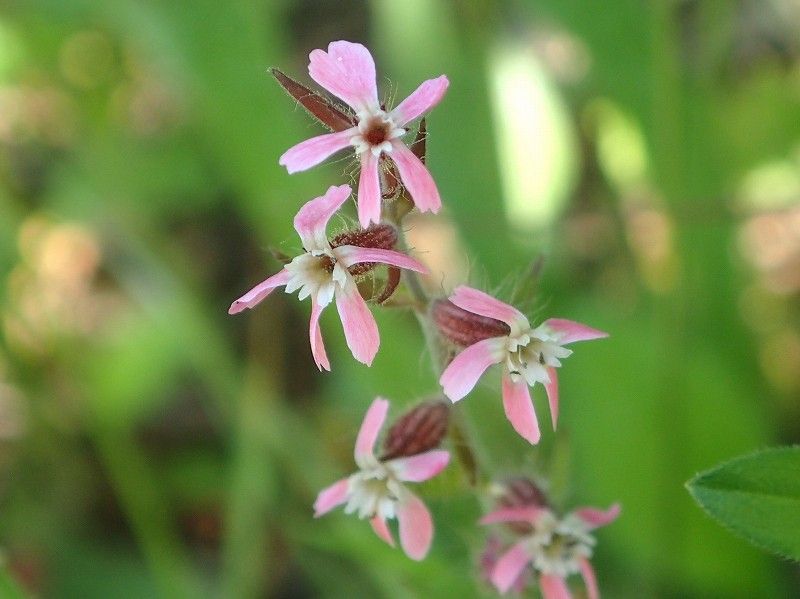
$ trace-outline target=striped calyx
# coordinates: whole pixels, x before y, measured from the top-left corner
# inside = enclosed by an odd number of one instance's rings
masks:
[[[389,430],[384,441],[384,452],[381,457],[382,461],[403,457],[408,457],[422,453],[438,447],[447,432],[449,417],[449,404],[441,400],[435,400],[419,404],[397,420]]]
[[[447,339],[457,345],[466,347],[488,338],[506,336],[510,335],[510,327],[505,323],[498,320],[469,312],[445,299],[434,301],[431,310],[431,316],[441,334]]]

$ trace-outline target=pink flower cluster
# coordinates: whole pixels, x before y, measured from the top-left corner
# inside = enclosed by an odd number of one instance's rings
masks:
[[[301,207],[293,221],[304,251],[231,304],[230,315],[258,305],[278,287],[311,301],[309,340],[314,361],[320,370],[331,370],[319,320],[325,307],[335,302],[347,345],[356,360],[370,366],[379,350],[380,336],[367,300],[380,304],[390,297],[403,277],[428,271],[419,261],[394,247],[402,234],[400,217],[389,218],[389,204],[401,197],[422,212],[439,212],[441,196],[424,162],[424,120],[410,148],[403,140],[413,123],[441,101],[450,83],[445,75],[425,81],[409,96],[391,110],[379,102],[374,60],[364,45],[336,40],[326,50],[312,50],[308,70],[310,77],[345,106],[304,86],[274,69],[278,82],[331,131],[302,142],[287,150],[278,161],[291,173],[307,170],[347,147],[352,148],[360,166],[356,203],[359,226],[330,234],[329,223],[353,194],[350,185],[333,186]],[[429,301],[424,315],[440,338],[448,342],[456,354],[439,379],[443,393],[453,404],[468,395],[491,365],[500,365],[504,412],[517,433],[534,445],[541,436],[529,388],[542,383],[549,401],[552,426],[556,429],[559,403],[556,369],[573,352],[564,345],[607,336],[603,332],[565,319],[548,319],[535,326],[517,309],[479,290],[460,285],[449,298]],[[427,555],[433,536],[432,517],[422,501],[405,484],[427,481],[446,468],[451,454],[437,448],[446,430],[446,403],[419,406],[390,429],[386,442],[394,448],[378,457],[374,449],[389,408],[389,401],[377,397],[366,413],[356,443],[354,456],[358,471],[321,491],[313,507],[318,517],[341,505],[369,522],[378,536],[394,547],[394,537],[386,521],[398,519],[400,544],[407,555],[416,561]],[[494,561],[490,578],[501,593],[510,589],[531,563],[546,597],[568,597],[564,580],[575,568],[583,573],[590,596],[596,596],[596,585],[588,561],[588,530],[614,518],[582,509],[561,520],[546,506],[503,508],[482,519],[483,524],[524,520],[534,532]],[[562,560],[548,561],[554,542],[569,537],[579,549]],[[385,286],[379,297],[365,296],[363,279],[384,280]]]

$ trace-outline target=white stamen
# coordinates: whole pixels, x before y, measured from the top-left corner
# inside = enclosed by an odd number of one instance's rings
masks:
[[[403,492],[402,484],[396,479],[391,467],[391,462],[381,463],[373,458],[370,463],[363,464],[360,471],[352,475],[348,480],[348,500],[344,510],[347,514],[357,512],[360,519],[371,518],[377,515],[384,519],[395,518],[397,511],[397,505]]]
[[[534,532],[526,539],[526,548],[532,559],[533,567],[540,572],[564,578],[579,571],[581,558],[590,558],[592,554],[592,549],[596,542],[593,536],[589,534],[587,525],[578,517],[572,513],[559,521],[551,512],[546,512],[537,519]]]
[[[379,157],[381,153],[390,153],[392,149],[392,144],[388,141],[384,141],[383,143],[376,145],[371,146],[370,150],[375,157]]]
[[[548,367],[561,367],[560,359],[568,357],[573,352],[561,346],[558,342],[559,337],[542,324],[535,329],[530,329],[508,337],[506,347],[508,353],[506,357],[506,367],[513,382],[518,382],[523,377],[531,387],[538,381],[546,385],[550,382]]]
[[[313,295],[320,306],[327,306],[334,298],[337,287],[343,289],[349,280],[347,269],[338,262],[333,250],[315,250],[295,257],[285,268],[291,274],[285,288],[285,293],[293,293],[299,290],[297,297],[301,300]],[[323,258],[327,256],[333,263],[333,273],[329,269],[329,263]]]

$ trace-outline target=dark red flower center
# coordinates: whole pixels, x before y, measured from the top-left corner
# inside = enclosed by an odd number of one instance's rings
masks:
[[[322,255],[318,257],[322,269],[329,273],[333,273],[335,265],[334,259],[327,255]]]
[[[366,142],[374,146],[380,145],[388,139],[391,132],[391,124],[379,117],[371,117],[367,124],[366,130],[363,135]]]

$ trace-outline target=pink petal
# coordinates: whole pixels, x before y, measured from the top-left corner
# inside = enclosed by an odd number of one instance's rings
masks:
[[[532,506],[500,508],[484,516],[479,522],[482,525],[486,525],[498,523],[517,522],[522,522],[535,523],[541,515],[547,512],[547,508]]]
[[[326,228],[330,219],[349,197],[352,191],[349,185],[330,186],[323,196],[317,197],[309,201],[301,207],[294,218],[294,227],[301,238],[304,248],[308,251],[330,248],[326,233]]]
[[[530,328],[527,318],[515,308],[479,290],[466,286],[458,286],[448,300],[459,307],[470,312],[505,322],[508,326],[520,328],[524,330]]]
[[[453,402],[459,401],[472,390],[480,377],[491,365],[499,363],[504,359],[504,351],[505,337],[496,337],[479,341],[465,349],[455,357],[442,374],[439,381],[446,396]]]
[[[318,495],[314,505],[314,517],[316,518],[321,516],[338,506],[346,502],[348,493],[348,478],[340,480],[321,491]]]
[[[375,516],[370,521],[372,528],[376,535],[392,547],[395,547],[395,542],[391,532],[389,529],[385,520],[379,516]]]
[[[306,170],[320,163],[336,152],[350,145],[350,141],[357,132],[356,127],[343,131],[317,136],[302,142],[290,148],[279,159],[279,164],[286,167],[289,174]]]
[[[542,575],[539,581],[543,599],[571,599],[572,596],[564,579],[554,575]]]
[[[399,140],[392,140],[392,151],[390,155],[396,166],[402,181],[412,198],[416,207],[422,212],[430,211],[437,214],[441,207],[441,199],[435,183],[429,171],[416,155]]]
[[[397,516],[399,523],[400,542],[405,553],[412,559],[419,561],[426,556],[431,544],[433,533],[433,524],[429,511],[421,500],[410,492],[406,492],[398,506]]]
[[[373,155],[371,151],[364,151],[361,156],[361,171],[359,180],[358,195],[358,210],[359,222],[363,228],[369,227],[370,222],[380,223],[381,214],[381,197],[378,168],[379,158]]]
[[[285,285],[288,281],[290,277],[290,273],[286,270],[282,270],[274,275],[263,281],[231,304],[228,311],[229,314],[236,314],[248,308],[252,308],[268,296],[274,288]]]
[[[491,577],[491,581],[501,593],[506,593],[514,584],[522,574],[531,559],[524,542],[521,542],[514,545],[511,549],[501,556],[495,565]]]
[[[374,445],[387,414],[389,407],[389,401],[379,397],[373,401],[365,415],[358,434],[355,447],[354,456],[357,463],[360,463],[364,457],[372,457]]]
[[[508,375],[504,375],[502,381],[503,402],[506,415],[514,428],[520,435],[532,444],[536,444],[540,439],[540,432],[528,386],[524,378],[517,382],[513,382]]]
[[[553,430],[556,430],[559,411],[559,395],[557,373],[555,367],[548,367],[549,382],[544,385],[550,407],[550,411]]]
[[[359,293],[356,285],[353,279],[349,279],[343,288],[337,286],[336,295],[336,303],[343,327],[347,344],[353,355],[357,360],[369,366],[372,362],[378,350],[380,341],[377,324],[365,302]]]
[[[598,330],[576,322],[564,319],[549,319],[542,323],[561,335],[558,343],[562,344],[608,337],[608,333]]]
[[[449,85],[449,82],[445,74],[435,79],[431,79],[424,82],[410,95],[391,111],[391,115],[395,121],[396,125],[400,127],[420,116],[428,111],[440,102]]]
[[[336,247],[335,252],[338,259],[347,267],[360,263],[369,262],[377,262],[411,270],[425,274],[429,272],[425,266],[416,260],[400,252],[392,250],[377,248],[364,248],[356,246],[345,246]]]
[[[579,568],[587,590],[588,599],[599,599],[599,591],[594,571],[589,561],[584,556],[579,559]]]
[[[575,510],[575,514],[582,520],[592,529],[607,525],[615,520],[619,515],[622,507],[618,504],[614,504],[605,511],[599,509],[586,507]]]
[[[309,334],[312,353],[315,363],[320,370],[325,370],[330,371],[330,365],[324,345],[319,324],[319,319],[324,306],[320,306],[313,295],[312,297],[312,310],[310,320]]]
[[[360,110],[378,107],[375,64],[369,51],[361,44],[344,41],[336,41],[329,44],[327,52],[319,49],[312,51],[309,56],[309,74],[318,84],[344,101],[356,110]]]
[[[402,481],[411,482],[422,482],[435,476],[445,468],[449,462],[450,456],[449,452],[444,450],[432,450],[416,455],[392,460],[389,462],[398,479]]]

